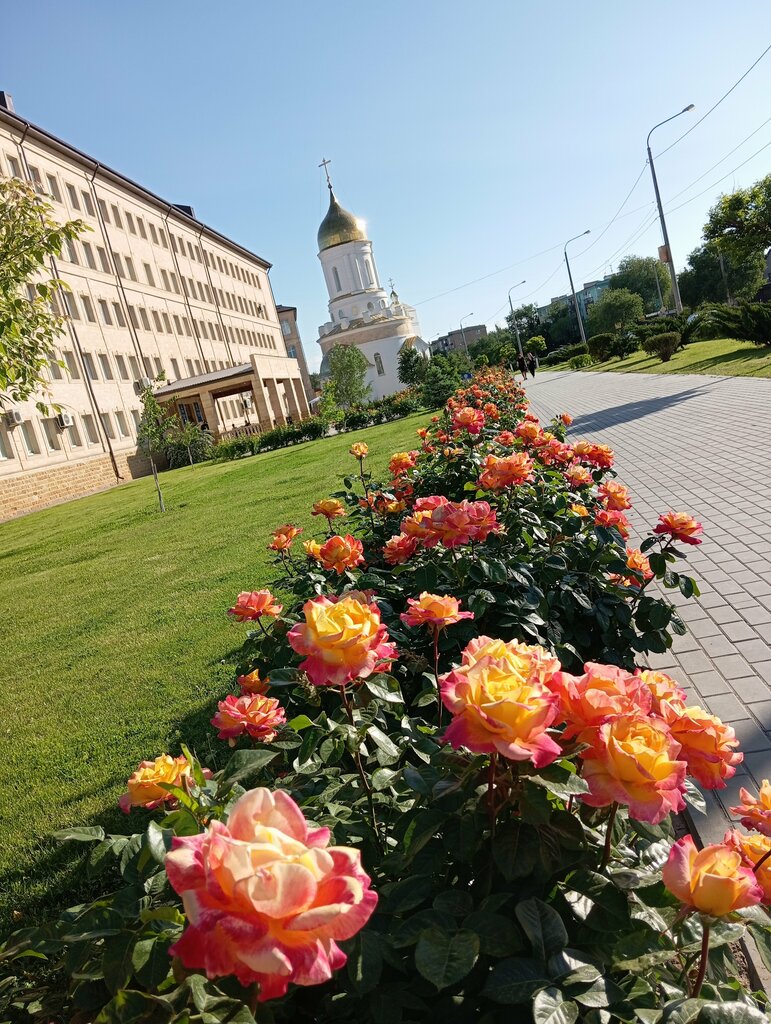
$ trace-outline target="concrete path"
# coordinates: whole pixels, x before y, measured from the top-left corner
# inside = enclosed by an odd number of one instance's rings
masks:
[[[618,478],[629,486],[635,504],[629,515],[635,529],[652,528],[662,510],[688,511],[704,524],[703,545],[688,549],[690,572],[701,588],[701,598],[685,601],[678,592],[666,592],[679,606],[690,633],[676,638],[671,652],[650,658],[651,665],[676,677],[695,699],[734,728],[746,758],[730,785],[718,794],[708,794],[708,821],[696,813],[694,823],[706,842],[722,840],[727,820],[726,809],[735,803],[741,785],[752,789],[771,774],[771,439],[771,380],[707,376],[585,372],[541,373],[527,384],[528,398],[542,422],[565,410],[575,417],[567,439],[585,438],[610,445],[616,451]]]

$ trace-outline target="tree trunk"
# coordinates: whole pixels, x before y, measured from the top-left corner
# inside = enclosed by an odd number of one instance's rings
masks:
[[[192,467],[194,464],[192,453],[190,446],[187,446],[187,450],[189,459],[190,466]]]
[[[158,496],[160,509],[161,512],[165,512],[166,510],[161,488],[159,482],[158,475],[155,463],[152,457],[150,457],[152,472]]]

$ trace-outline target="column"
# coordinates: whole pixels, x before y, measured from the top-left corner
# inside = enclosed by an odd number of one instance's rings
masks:
[[[253,371],[250,384],[254,407],[257,418],[259,429],[262,431],[272,428],[272,419],[265,396],[263,385],[257,374]]]
[[[293,423],[298,424],[303,417],[300,409],[296,400],[294,391],[291,379],[285,379],[284,385],[289,414],[292,418]]]
[[[284,415],[283,408],[278,391],[276,380],[272,378],[268,378],[264,382],[266,386],[274,419],[277,425],[284,425],[286,421]]]
[[[216,439],[220,432],[220,424],[215,401],[210,391],[201,391],[199,395],[202,412],[209,430]]]
[[[300,412],[300,419],[306,419],[311,415],[303,382],[301,378],[294,378],[289,382],[294,390]]]

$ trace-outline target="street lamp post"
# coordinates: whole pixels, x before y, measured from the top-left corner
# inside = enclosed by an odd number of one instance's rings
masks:
[[[518,326],[514,312],[511,296],[511,291],[527,282],[523,280],[509,289],[508,298],[511,312],[511,316],[514,327],[519,356],[523,357],[523,351]]]
[[[567,268],[574,306],[582,342],[586,345],[586,337],[580,310],[574,285],[571,270],[567,253],[567,246],[573,241],[590,233],[590,229],[587,230],[567,241],[564,247],[564,256]]]
[[[466,342],[465,331],[463,324],[464,320],[474,316],[474,312],[463,317],[460,322],[460,326],[465,354],[468,358],[468,347]]]
[[[648,134],[646,142],[648,161],[650,166],[664,243],[666,250],[670,275],[672,283],[673,295],[676,311],[681,314],[683,308],[679,290],[678,282],[663,209],[661,201],[659,189],[650,143],[651,136],[656,129],[687,112],[694,110],[694,104],[690,104],[682,110],[654,126]]]

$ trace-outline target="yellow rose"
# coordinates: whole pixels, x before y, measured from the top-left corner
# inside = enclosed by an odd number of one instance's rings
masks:
[[[763,892],[752,871],[743,865],[741,854],[725,843],[710,845],[698,851],[691,836],[686,836],[673,845],[667,861],[662,870],[662,879],[666,888],[688,908],[717,917],[724,916],[742,908],[760,903]]]
[[[134,807],[141,806],[152,809],[165,802],[171,802],[175,800],[174,796],[160,786],[164,783],[182,787],[190,775],[190,766],[184,755],[174,758],[165,753],[152,761],[142,761],[128,780],[128,791],[119,799],[119,806],[126,814]]]

